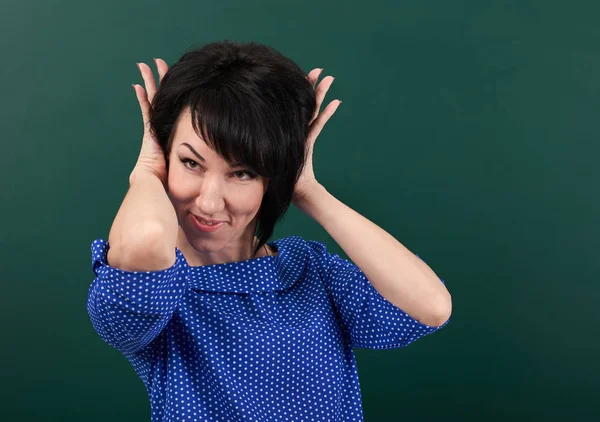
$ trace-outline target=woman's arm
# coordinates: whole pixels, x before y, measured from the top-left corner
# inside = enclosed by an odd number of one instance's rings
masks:
[[[294,197],[294,205],[319,223],[362,271],[378,292],[387,300],[421,323],[432,326],[440,326],[449,318],[452,310],[451,296],[445,286],[429,266],[384,230],[335,198],[321,184],[315,183],[311,189],[305,189]]]
[[[112,249],[105,239],[97,239],[92,244],[92,268],[96,276],[88,290],[87,310],[95,330],[104,341],[125,353],[133,353],[143,348],[159,335],[171,318],[187,289],[186,268],[185,260],[181,252],[176,253],[176,261],[171,267],[156,271],[136,270],[128,271],[114,267],[107,262],[108,252]],[[149,256],[148,263],[153,258]]]
[[[178,227],[178,220],[173,206],[160,179],[153,173],[149,171],[138,170],[112,224],[108,239],[110,246],[107,259],[111,266],[124,270],[135,271],[155,271],[170,267],[175,261],[175,250]]]

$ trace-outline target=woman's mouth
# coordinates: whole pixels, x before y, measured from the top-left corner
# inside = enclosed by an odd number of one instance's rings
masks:
[[[203,220],[196,216],[192,214],[192,220],[196,228],[201,231],[206,232],[214,232],[224,224],[225,223],[221,221],[219,222],[213,222],[211,223],[207,221]]]

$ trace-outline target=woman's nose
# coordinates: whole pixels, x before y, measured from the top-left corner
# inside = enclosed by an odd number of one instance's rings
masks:
[[[216,178],[210,178],[206,177],[203,181],[201,189],[196,200],[196,204],[199,210],[207,217],[209,217],[217,213],[222,210],[224,206],[223,187]]]

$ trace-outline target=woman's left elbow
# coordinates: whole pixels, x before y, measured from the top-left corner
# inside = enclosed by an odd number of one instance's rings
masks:
[[[446,291],[447,295],[443,300],[441,300],[442,304],[438,306],[438,311],[435,318],[436,326],[440,326],[444,324],[450,317],[452,313],[452,301],[450,293]]]

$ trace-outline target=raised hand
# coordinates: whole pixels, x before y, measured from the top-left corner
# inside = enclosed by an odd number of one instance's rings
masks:
[[[307,159],[302,173],[295,186],[294,193],[293,202],[300,200],[314,188],[320,186],[314,175],[312,160],[314,144],[318,136],[326,123],[335,112],[341,103],[341,100],[333,100],[321,112],[320,109],[326,94],[333,82],[335,78],[331,76],[327,76],[321,80],[316,90],[316,106],[313,117],[310,123],[310,128],[307,140]],[[307,79],[311,82],[314,88],[323,69],[315,68],[307,75]]]
[[[167,174],[165,157],[162,149],[157,141],[150,132],[149,119],[149,115],[152,102],[157,90],[157,86],[151,68],[144,63],[138,63],[138,67],[143,77],[145,87],[134,83],[133,87],[141,109],[143,119],[144,129],[141,148],[137,162],[130,176],[130,185],[135,180],[135,176],[138,172],[149,171],[157,175],[166,187],[167,179]],[[168,66],[164,60],[160,59],[155,59],[156,64],[159,76],[159,84],[168,70]]]

